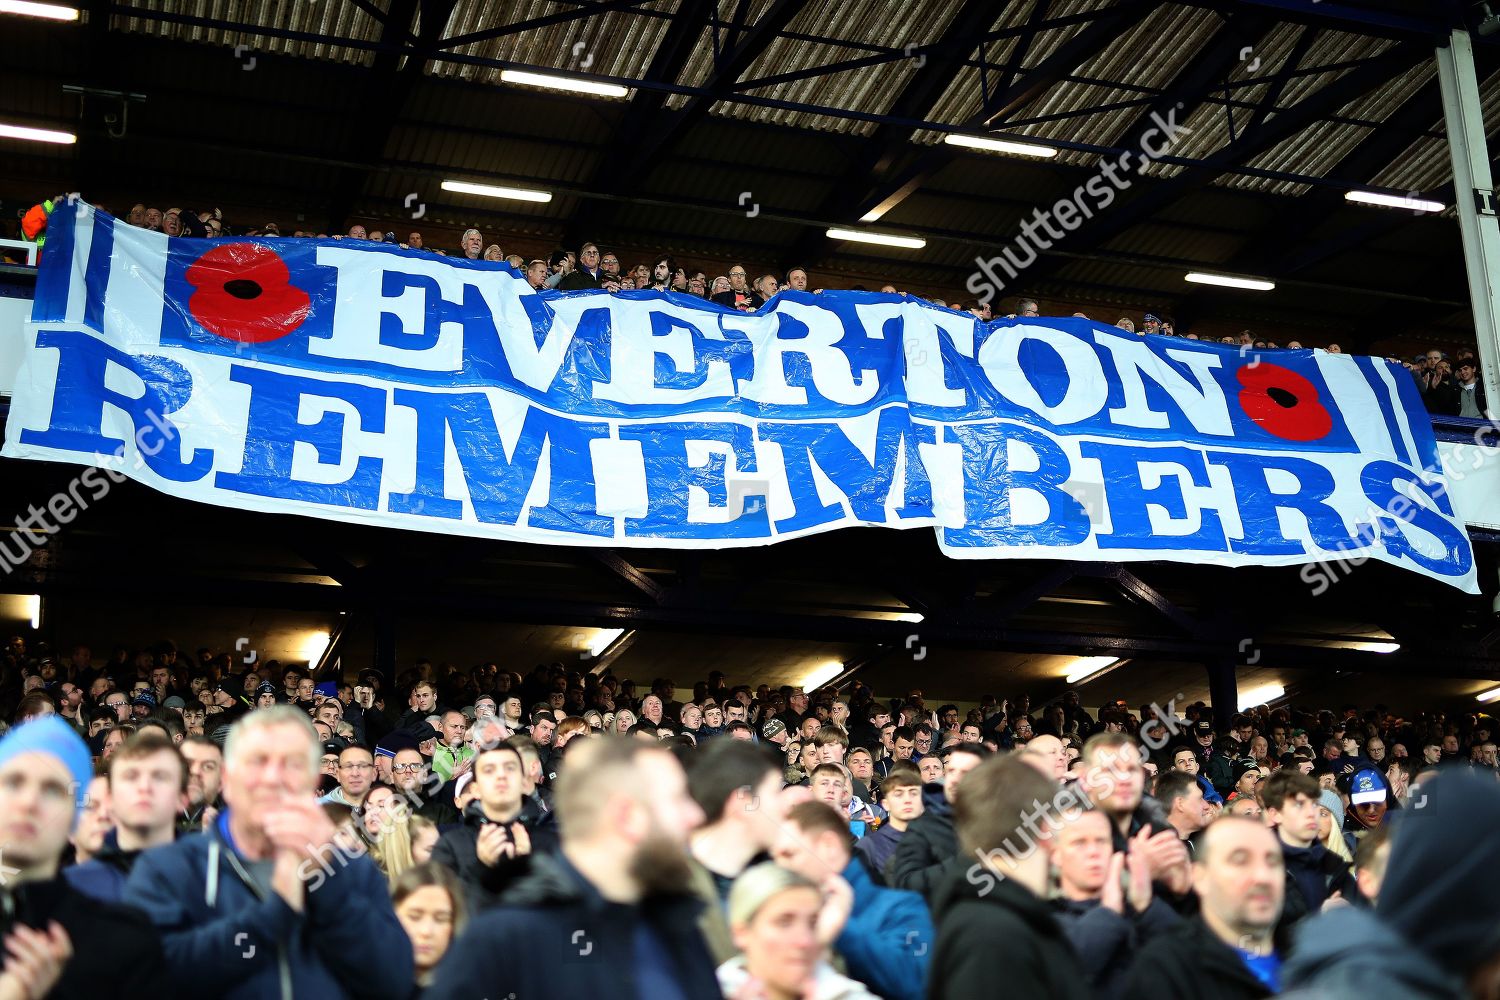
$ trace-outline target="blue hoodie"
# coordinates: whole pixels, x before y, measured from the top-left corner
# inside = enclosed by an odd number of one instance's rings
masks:
[[[323,868],[313,867],[302,913],[292,910],[278,894],[265,892],[250,873],[251,866],[234,847],[226,809],[211,832],[190,835],[171,844],[142,853],[126,883],[125,902],[144,910],[162,933],[167,963],[181,995],[264,1000],[268,998],[387,998],[403,1000],[412,994],[414,981],[413,949],[389,902],[385,879],[367,856],[348,857],[332,851]]]
[[[925,994],[928,967],[935,931],[925,900],[916,892],[887,888],[875,884],[861,860],[855,856],[842,873],[854,893],[851,914],[835,944],[836,951],[844,958],[850,977],[860,981],[885,1000],[920,1000]]]

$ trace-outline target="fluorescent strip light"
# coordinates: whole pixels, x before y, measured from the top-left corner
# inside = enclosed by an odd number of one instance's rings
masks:
[[[1385,654],[1393,653],[1401,648],[1401,644],[1394,642],[1371,642],[1358,644],[1357,648],[1367,651]]]
[[[904,622],[916,624],[923,622],[926,618],[923,614],[914,612],[896,613],[894,620]]]
[[[588,648],[589,655],[594,658],[598,657],[624,633],[625,629],[602,629],[595,637]]]
[[[439,187],[445,191],[478,195],[488,197],[546,203],[552,201],[552,194],[548,192],[498,185],[489,185],[458,181],[444,180]]]
[[[76,143],[76,135],[68,132],[35,128],[5,123],[0,123],[0,138],[5,138],[62,144],[71,144]]]
[[[0,0],[0,14],[13,14],[66,21],[75,21],[79,19],[79,9],[59,5],[31,2],[27,0]]]
[[[41,625],[41,610],[42,600],[40,595],[29,595],[27,599],[29,610],[30,625],[33,630],[39,629]]]
[[[1444,203],[1420,198],[1410,195],[1402,196],[1370,191],[1353,190],[1346,193],[1345,197],[1347,201],[1370,205],[1423,212],[1441,212],[1447,207]]]
[[[1091,656],[1076,659],[1066,674],[1066,682],[1071,685],[1084,683],[1097,678],[1121,663],[1122,659],[1112,656]]]
[[[533,73],[524,71],[504,70],[501,74],[502,82],[580,93],[595,96],[622,98],[627,96],[629,91],[628,87],[573,78]]]
[[[1237,703],[1239,712],[1243,712],[1262,704],[1267,704],[1281,697],[1286,693],[1283,684],[1273,683],[1268,683],[1239,693]]]
[[[840,228],[831,228],[826,231],[827,237],[831,239],[858,242],[884,246],[912,249],[923,249],[926,244],[924,239],[879,233],[863,232]]]
[[[1057,149],[1029,143],[952,133],[946,135],[944,141],[948,144],[981,150],[1044,158],[1050,158],[1057,155]]]
[[[805,690],[811,690],[818,687],[842,673],[845,668],[843,662],[833,661],[817,668],[805,677],[802,686]]]
[[[1201,272],[1190,272],[1184,277],[1187,282],[1261,291],[1270,291],[1276,287],[1274,283],[1263,279],[1248,278]]]
[[[1497,687],[1481,693],[1477,697],[1477,701],[1484,703],[1492,702],[1500,698],[1500,687]]]

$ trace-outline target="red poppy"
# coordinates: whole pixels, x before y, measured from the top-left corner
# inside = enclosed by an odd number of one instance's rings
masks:
[[[1301,442],[1312,441],[1325,437],[1332,429],[1332,415],[1319,399],[1317,387],[1307,378],[1282,366],[1261,361],[1238,369],[1235,375],[1243,387],[1239,394],[1239,402],[1247,416],[1265,431],[1282,439]]]
[[[205,330],[230,340],[247,343],[263,343],[283,337],[297,329],[310,313],[310,299],[308,294],[290,283],[290,270],[277,253],[261,244],[236,242],[216,246],[203,254],[185,271],[185,278],[195,289],[187,304],[193,317]]]

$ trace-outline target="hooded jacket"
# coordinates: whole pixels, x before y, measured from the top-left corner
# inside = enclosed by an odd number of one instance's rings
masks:
[[[1282,913],[1278,925],[1279,932],[1285,934],[1308,914],[1317,915],[1326,900],[1337,892],[1352,905],[1362,900],[1350,864],[1316,841],[1307,848],[1296,848],[1282,841],[1281,845],[1285,862],[1286,886]]]
[[[473,918],[443,960],[426,995],[435,998],[521,997],[600,998],[641,996],[641,981],[648,975],[669,975],[687,1000],[717,1000],[721,996],[713,962],[697,928],[698,901],[687,893],[657,893],[632,906],[608,902],[561,854],[536,856],[530,873],[507,893],[501,905]],[[636,959],[641,936],[637,925],[648,927],[667,961],[648,970]]]
[[[142,851],[124,851],[118,846],[117,831],[112,830],[106,834],[100,849],[89,861],[63,869],[62,875],[75,889],[92,899],[108,902],[119,902],[123,899],[125,885],[130,872]]]
[[[390,904],[386,881],[369,857],[328,850],[323,866],[311,865],[303,911],[295,912],[278,894],[264,890],[233,843],[226,810],[208,833],[194,834],[141,854],[126,884],[125,902],[142,909],[160,931],[174,989],[161,995],[238,998],[253,1000],[308,998],[405,998],[411,993],[414,976],[412,947]]]
[[[128,1000],[158,1000],[167,995],[161,937],[137,909],[91,899],[74,889],[63,877],[0,887],[0,939],[7,935],[17,923],[42,930],[54,919],[67,932],[75,954],[65,965],[59,981],[47,995],[48,1000],[95,1000],[106,997]]]
[[[1185,920],[1157,937],[1138,952],[1127,976],[1123,994],[1124,1000],[1258,1000],[1272,995],[1271,991],[1254,975],[1235,951],[1216,937],[1199,918]]]
[[[938,935],[929,972],[927,996],[934,1000],[1030,997],[1052,1000],[1084,1000],[1092,996],[1078,956],[1045,902],[1012,880],[998,878],[980,866],[952,871],[936,890],[931,901]]]
[[[1282,996],[1312,1000],[1367,1000],[1372,997],[1406,1000],[1465,1000],[1469,994],[1461,976],[1438,965],[1369,910],[1343,906],[1297,927],[1292,957],[1283,970],[1288,989]]]
[[[443,831],[432,852],[431,860],[443,864],[456,874],[465,887],[467,900],[473,912],[495,906],[507,888],[530,872],[533,861],[538,855],[555,852],[558,843],[553,814],[542,811],[536,799],[528,796],[522,798],[522,807],[515,820],[523,824],[531,840],[531,853],[512,857],[501,856],[493,868],[484,864],[477,857],[477,844],[479,833],[485,824],[477,810],[463,817],[463,823]]]
[[[952,808],[939,784],[934,783],[923,786],[924,813],[908,826],[887,863],[885,870],[885,881],[891,887],[919,892],[932,903],[934,893],[945,878],[957,867],[958,844],[952,816]]]

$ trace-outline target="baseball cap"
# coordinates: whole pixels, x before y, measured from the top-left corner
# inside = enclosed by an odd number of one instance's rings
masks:
[[[774,739],[786,732],[786,725],[779,719],[773,718],[766,723],[762,730],[762,735],[767,739]]]
[[[1374,769],[1364,768],[1355,772],[1349,779],[1349,797],[1352,805],[1359,805],[1386,801],[1387,795],[1386,787],[1382,777]]]
[[[1214,731],[1213,725],[1211,721],[1205,718],[1201,718],[1193,725],[1193,730],[1196,736],[1212,735]]]
[[[349,745],[346,741],[341,738],[334,737],[322,743],[322,753],[327,753],[338,754]]]

